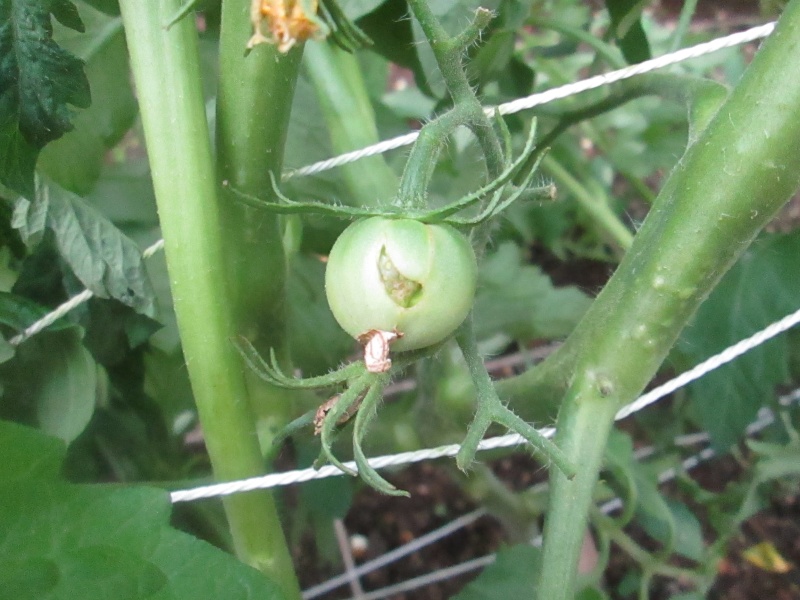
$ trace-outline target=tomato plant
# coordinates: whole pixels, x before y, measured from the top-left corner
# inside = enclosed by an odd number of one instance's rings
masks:
[[[490,115],[484,108],[650,56],[645,3],[536,2],[511,0],[436,2],[401,0],[271,2],[139,0],[0,0],[0,176],[3,213],[0,321],[11,338],[0,337],[3,418],[37,426],[52,437],[0,424],[5,463],[0,467],[0,520],[23,532],[54,521],[60,531],[86,531],[116,559],[111,570],[107,553],[47,554],[56,546],[47,532],[4,546],[0,580],[27,592],[73,597],[77,588],[96,598],[119,580],[182,598],[194,584],[216,594],[214,564],[229,566],[198,542],[171,554],[152,535],[182,548],[187,539],[166,528],[166,493],[132,487],[97,490],[56,481],[60,462],[73,481],[168,481],[207,476],[206,457],[217,480],[259,476],[289,435],[303,460],[313,454],[355,476],[341,457],[354,458],[361,480],[385,493],[403,495],[372,468],[366,457],[381,449],[462,439],[457,475],[481,499],[528,524],[539,522],[522,496],[512,497],[487,469],[470,470],[479,444],[491,427],[517,432],[553,466],[538,596],[551,600],[571,597],[577,554],[590,521],[600,540],[636,551],[644,588],[655,573],[708,586],[713,560],[685,569],[668,564],[683,510],[656,501],[641,472],[625,473],[633,453],[613,430],[613,415],[645,387],[694,313],[701,322],[732,312],[724,338],[764,313],[745,296],[740,280],[771,291],[769,315],[795,302],[797,241],[773,240],[721,286],[736,302],[713,298],[697,313],[700,303],[799,183],[800,85],[796,79],[800,1],[788,3],[781,25],[732,92],[696,71],[643,76],[530,110],[524,117]],[[300,598],[277,505],[269,492],[226,497],[223,509],[175,508],[176,519],[267,575],[242,567],[225,584],[227,597]],[[789,379],[786,357],[774,347],[725,383],[735,409],[708,401],[670,419],[670,429],[689,423],[708,429],[721,447],[736,442],[774,385]],[[591,257],[617,266],[613,278],[594,301],[580,290],[559,288],[529,259],[544,250],[556,257]],[[591,503],[604,457],[625,496],[625,516],[635,516],[665,549],[653,554],[631,543],[619,524],[594,516]],[[408,156],[374,156],[340,167],[334,176],[296,177],[283,166],[297,167],[393,136],[411,123],[424,123]],[[483,357],[562,336],[568,338],[548,359],[502,381],[491,378]],[[86,286],[93,300],[29,341],[19,332]],[[375,329],[399,334],[372,371],[352,338]],[[422,393],[378,409],[393,378],[414,376]],[[674,360],[709,354],[714,344],[695,327]],[[144,266],[138,247],[163,236],[167,262]],[[76,559],[88,577],[31,578],[29,566],[73,574]],[[532,425],[558,416],[558,436],[550,442]],[[720,69],[737,82],[745,63],[738,54]],[[429,401],[446,394],[448,378],[459,383],[460,402]],[[783,448],[760,445],[759,452],[782,466]],[[157,531],[128,515],[144,505]],[[743,406],[741,390],[756,383],[759,400]],[[670,45],[679,46],[689,20],[683,17]],[[701,560],[702,539],[696,536],[691,560]],[[86,498],[110,509],[86,513]],[[762,480],[756,478],[745,499],[748,508]],[[675,165],[659,194],[650,188]],[[630,222],[637,211],[650,213],[636,228]],[[201,434],[205,454],[187,446]]]

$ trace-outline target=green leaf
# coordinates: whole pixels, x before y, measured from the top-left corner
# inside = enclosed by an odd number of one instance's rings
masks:
[[[606,0],[606,5],[611,18],[613,34],[617,40],[624,56],[629,63],[639,63],[652,57],[648,41],[641,23],[641,13],[645,6],[649,4],[649,0]]]
[[[603,591],[594,587],[587,587],[578,592],[575,596],[575,600],[608,600],[609,596]]]
[[[283,597],[276,586],[257,571],[207,544],[169,527],[169,499],[164,491],[147,488],[73,485],[57,480],[52,467],[60,461],[64,449],[39,432],[0,421],[0,454],[5,457],[0,467],[0,529],[0,588],[8,598],[48,600],[80,598],[84,600],[157,598],[167,600],[176,598],[251,600],[278,600]],[[18,465],[40,465],[23,477]]]
[[[0,480],[5,484],[12,484],[18,481],[40,479],[53,479],[58,476],[66,450],[66,445],[62,441],[55,438],[33,432],[30,428],[5,421],[0,421],[0,447],[2,451],[3,460],[0,466]]]
[[[497,553],[495,562],[485,568],[479,577],[466,586],[453,600],[506,600],[520,598],[535,598],[536,575],[540,552],[537,548],[527,545],[521,544],[501,549]]]
[[[683,556],[698,562],[702,561],[704,555],[705,549],[701,524],[697,518],[683,502],[667,499],[667,504],[673,516],[676,532],[674,552]]]
[[[481,339],[502,331],[517,340],[560,337],[569,333],[589,306],[591,300],[575,287],[555,288],[546,274],[537,267],[523,263],[519,250],[513,243],[503,243],[495,252],[484,260],[479,273],[478,292],[474,306],[476,333]]]
[[[694,364],[753,334],[770,323],[797,309],[800,296],[800,231],[787,235],[764,235],[745,252],[739,261],[726,275],[711,295],[700,307],[691,326],[686,329],[679,342],[679,350]],[[738,440],[759,409],[773,394],[774,387],[788,378],[788,343],[785,334],[754,349],[730,364],[715,370],[689,386],[693,401],[703,428],[709,431],[716,448],[727,448]]]
[[[83,24],[73,3],[68,0],[0,0],[0,75],[0,183],[29,196],[33,195],[33,170],[38,152],[45,144],[58,138],[72,128],[72,113],[69,105],[86,109],[91,101],[89,83],[83,71],[83,62],[59,46],[53,39],[52,15],[65,26],[82,31]]]
[[[70,443],[84,430],[92,416],[97,402],[97,365],[82,343],[80,331],[75,327],[57,332],[45,332],[21,345],[14,360],[4,365],[1,374],[6,390],[4,403],[9,404],[13,403],[15,407],[7,406],[6,411],[16,408],[17,414],[25,413],[47,433]]]
[[[84,343],[98,362],[107,366],[119,364],[131,350],[140,346],[162,327],[158,322],[144,315],[135,312],[132,308],[115,301],[93,298],[76,311],[80,316],[79,322],[83,325],[86,331]]]
[[[45,227],[53,231],[60,254],[84,286],[101,298],[114,298],[133,308],[138,312],[153,317],[155,310],[154,293],[146,273],[139,248],[108,220],[79,197],[53,184],[41,184],[34,202],[19,197],[15,210],[13,224],[19,231],[26,243],[35,243]]]
[[[372,12],[384,3],[386,0],[339,0],[339,3],[343,11],[348,18],[352,20],[358,19],[367,14]]]
[[[58,345],[49,346],[36,366],[41,379],[39,385],[35,387],[37,393],[35,398],[38,421],[42,430],[69,443],[81,433],[88,423],[94,411],[97,394],[97,366],[91,355],[81,343],[79,337],[73,333],[65,342]]]
[[[137,113],[137,104],[133,94],[128,64],[128,59],[121,19],[107,16],[88,7],[84,7],[83,14],[87,30],[85,34],[77,34],[63,28],[56,28],[56,39],[66,49],[84,60],[94,99],[91,106],[75,118],[73,130],[44,148],[39,159],[38,168],[63,187],[79,194],[86,194],[91,191],[100,174],[107,149],[115,145],[132,125]]]
[[[661,495],[656,478],[653,474],[648,473],[645,468],[633,466],[637,492],[636,518],[649,535],[663,544],[673,546],[676,538],[676,529],[675,518],[665,498]]]
[[[794,438],[787,445],[751,440],[747,441],[750,449],[757,454],[759,458],[754,470],[754,478],[742,503],[737,517],[739,521],[745,520],[763,508],[763,501],[760,495],[760,485],[773,480],[790,477],[796,477],[800,475],[800,441]]]
[[[374,44],[370,49],[397,65],[410,69],[414,72],[417,83],[423,91],[429,92],[415,46],[412,30],[412,20],[409,16],[407,3],[403,0],[387,0],[376,9],[359,20],[358,25],[373,40]]]
[[[15,353],[15,347],[10,344],[5,338],[4,336],[0,335],[0,364],[1,364],[10,360],[14,357]],[[2,393],[2,388],[0,388],[0,396]]]
[[[16,332],[20,332],[49,313],[49,309],[27,298],[16,294],[5,292],[0,292],[0,323],[9,326]],[[48,327],[48,331],[55,331],[71,327],[73,325],[63,318]]]
[[[121,14],[118,0],[81,0],[85,3],[106,14],[114,16]]]

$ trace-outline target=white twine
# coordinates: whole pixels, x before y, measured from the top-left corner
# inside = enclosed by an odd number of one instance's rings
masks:
[[[668,395],[782,333],[800,322],[800,308],[793,313],[773,323],[751,336],[729,347],[669,381],[653,389],[619,411],[615,417],[618,421]],[[189,501],[287,485],[344,474],[339,468],[332,465],[327,465],[317,470],[310,468],[270,474],[236,481],[208,485],[190,489],[174,491],[170,496],[173,503]],[[398,466],[437,458],[456,456],[460,447],[459,443],[439,447],[370,458],[367,463],[376,470],[392,466]],[[516,446],[527,442],[516,433],[482,440],[478,447],[478,451]],[[552,426],[538,430],[544,437],[552,437],[556,431]],[[358,470],[354,461],[343,463],[354,471]]]
[[[605,74],[596,76],[512,101],[495,107],[486,107],[485,112],[490,116],[498,112],[502,115],[507,115],[593,89],[641,74],[724,49],[766,37],[774,30],[775,21],[693,46]],[[420,131],[414,131],[407,134],[284,173],[283,179],[315,174],[371,156],[381,154],[390,150],[412,144],[418,137]],[[94,296],[93,292],[85,290],[58,307],[17,335],[9,340],[10,344],[15,346],[43,330]],[[143,252],[143,258],[148,258],[163,248],[163,240],[159,240]]]
[[[619,411],[615,417],[618,421],[640,410],[693,381],[716,369],[800,323],[800,308],[793,313],[775,322],[753,335],[729,347],[669,381],[653,389]]]
[[[693,46],[604,74],[555,88],[502,104],[496,107],[487,107],[484,112],[491,117],[497,112],[501,115],[512,114],[587,91],[694,58],[766,37],[774,30],[775,21]],[[419,130],[410,133],[287,172],[283,178],[312,175],[368,157],[381,154],[397,148],[412,144],[419,135]]]

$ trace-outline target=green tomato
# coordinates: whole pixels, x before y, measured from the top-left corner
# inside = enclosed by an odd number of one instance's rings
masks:
[[[334,316],[343,329],[356,338],[370,330],[397,331],[403,336],[392,344],[392,350],[405,351],[428,347],[445,339],[464,321],[472,306],[476,287],[477,269],[475,255],[466,237],[450,226],[424,224],[411,219],[393,219],[374,217],[354,222],[338,238],[329,255],[325,279],[327,299]]]

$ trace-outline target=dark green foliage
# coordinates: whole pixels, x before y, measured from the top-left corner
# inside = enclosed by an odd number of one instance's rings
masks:
[[[453,600],[507,600],[513,598],[534,598],[537,566],[539,560],[540,550],[528,545],[517,545],[504,548],[497,552],[495,561],[484,569],[478,578],[465,587]]]
[[[0,157],[0,183],[29,196],[33,195],[33,170],[39,150],[47,143],[58,138],[72,128],[72,111],[70,106],[85,108],[89,106],[91,99],[88,81],[83,71],[83,62],[54,42],[51,15],[64,25],[78,31],[83,31],[84,27],[75,5],[68,0],[1,0],[0,5]]]
[[[632,64],[644,61],[651,58],[649,43],[641,24],[641,13],[644,7],[648,4],[650,0],[607,0],[606,4],[612,21],[613,33],[627,61]]]
[[[557,338],[565,335],[571,331],[590,304],[590,298],[575,287],[555,288],[547,276],[536,266],[523,264],[519,250],[511,243],[505,243],[487,257],[480,269],[478,292],[475,304],[475,316],[476,330],[480,339],[502,332],[514,340],[525,341],[540,338]]]
[[[694,364],[749,336],[774,321],[797,309],[800,296],[800,233],[765,235],[747,251],[701,307],[680,340],[678,348]],[[772,397],[775,386],[786,381],[789,374],[788,339],[781,336],[741,356],[734,362],[707,375],[690,386],[701,426],[710,432],[717,448],[727,448],[739,440],[748,424],[754,419],[759,408]]]
[[[137,114],[137,106],[132,89],[124,33],[119,17],[114,18],[84,6],[81,11],[86,27],[86,33],[77,33],[60,27],[56,33],[56,39],[65,49],[86,61],[85,71],[91,87],[93,100],[89,108],[78,113],[73,120],[74,128],[62,137],[47,145],[40,155],[37,168],[66,189],[84,196],[93,189],[107,160],[106,152],[119,142],[132,125]]]
[[[19,231],[24,241],[30,245],[38,244],[48,229],[52,232],[61,257],[71,268],[81,283],[101,298],[114,298],[144,314],[152,316],[155,310],[154,295],[143,265],[139,248],[116,227],[81,198],[53,184],[42,184],[32,201],[22,197],[18,199],[14,215],[14,225]]]
[[[19,347],[15,358],[0,367],[0,380],[3,386],[2,413],[4,417],[39,426],[45,432],[70,444],[84,429],[93,415],[97,403],[106,401],[104,387],[100,383],[102,377],[93,358],[81,342],[82,332],[77,328],[72,328],[43,333]]]

